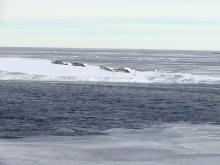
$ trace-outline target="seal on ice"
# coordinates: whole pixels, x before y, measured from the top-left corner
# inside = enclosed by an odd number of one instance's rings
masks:
[[[82,63],[76,62],[75,62],[70,63],[74,66],[78,66],[85,67],[86,65]]]
[[[52,60],[54,61],[50,61],[54,64],[67,65],[68,65],[68,64],[62,61],[58,60]]]

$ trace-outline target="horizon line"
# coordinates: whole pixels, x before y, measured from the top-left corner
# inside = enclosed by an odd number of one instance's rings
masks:
[[[86,47],[60,47],[50,46],[52,47],[46,46],[39,46],[41,47],[35,46],[0,46],[0,48],[39,48],[56,49],[97,49],[102,50],[100,49],[115,50],[150,50],[167,51],[211,51],[209,52],[215,51],[219,51],[220,53],[220,49],[215,49],[217,50],[213,49],[214,50],[208,49],[202,49],[204,50],[200,49],[172,49],[166,48],[168,49],[164,48],[112,48],[108,47],[104,48],[98,47],[90,47],[92,48]]]

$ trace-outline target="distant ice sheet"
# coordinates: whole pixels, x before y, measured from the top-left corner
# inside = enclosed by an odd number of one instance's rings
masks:
[[[188,73],[169,73],[161,71],[137,71],[134,69],[129,69],[130,73],[114,72],[108,71],[103,69],[99,66],[91,65],[86,65],[86,67],[74,66],[73,67],[70,63],[67,65],[52,64],[50,60],[40,59],[36,59],[30,58],[32,59],[18,58],[0,58],[0,80],[24,80],[47,81],[71,81],[94,82],[112,82],[135,83],[205,83],[220,84],[220,77],[208,76],[200,75],[196,75]]]
[[[218,165],[220,160],[220,127],[209,124],[198,125],[184,124],[164,124],[160,125],[153,125],[140,130],[116,129],[104,131],[105,135],[99,136],[58,137],[38,137],[10,140],[0,140],[0,165],[46,165],[50,164],[57,165],[67,165],[71,164],[76,165],[98,165],[96,164],[105,165],[128,165],[176,165]]]

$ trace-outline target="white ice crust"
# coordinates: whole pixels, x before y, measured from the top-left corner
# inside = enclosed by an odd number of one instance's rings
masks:
[[[131,73],[115,72],[107,71],[100,68],[100,66],[86,64],[86,67],[73,66],[69,63],[66,65],[55,64],[51,63],[51,60],[42,59],[38,59],[12,58],[0,58],[0,80],[24,80],[47,81],[71,81],[94,82],[112,82],[135,83],[211,83],[216,84],[220,83],[220,77],[206,76],[199,75],[195,75],[188,73],[169,73],[161,71],[136,71],[135,69],[127,68]]]

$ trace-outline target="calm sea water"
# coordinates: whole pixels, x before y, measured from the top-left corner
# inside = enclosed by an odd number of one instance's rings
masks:
[[[220,84],[142,84],[110,83],[88,83],[33,81],[0,81],[0,164],[61,164],[116,164],[142,164],[183,164],[187,162],[191,164],[200,164],[204,163],[215,164],[220,158]],[[186,51],[128,50],[61,49],[31,48],[0,48],[0,57],[60,59],[71,61],[79,61],[94,64],[104,64],[114,66],[126,66],[133,67],[143,70],[150,70],[156,67],[169,72],[191,73],[220,76],[220,55],[216,52]],[[39,154],[33,152],[38,150]]]

